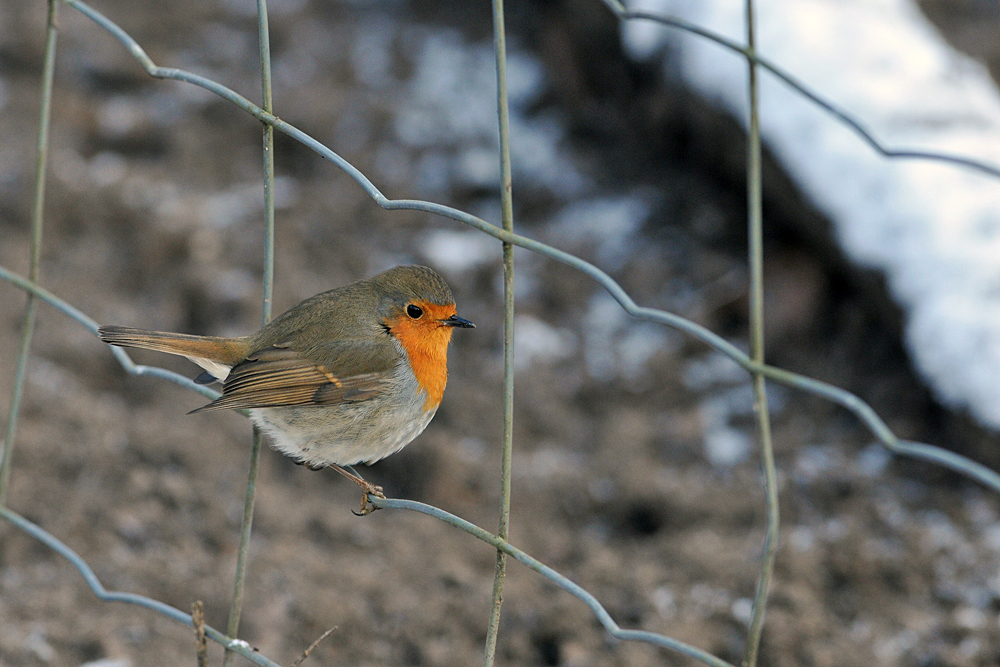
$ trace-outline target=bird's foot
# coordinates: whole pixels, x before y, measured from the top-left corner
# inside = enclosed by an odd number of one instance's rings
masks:
[[[351,511],[357,516],[365,516],[373,512],[378,508],[369,502],[369,496],[373,496],[377,498],[386,499],[382,487],[371,483],[364,479],[349,466],[342,466],[335,464],[329,465],[343,475],[360,486],[363,493],[359,511]]]
[[[363,492],[359,511],[351,511],[357,516],[365,516],[373,512],[379,508],[369,502],[369,495],[382,499],[386,499],[381,486],[375,485],[362,479],[358,483],[361,487]]]

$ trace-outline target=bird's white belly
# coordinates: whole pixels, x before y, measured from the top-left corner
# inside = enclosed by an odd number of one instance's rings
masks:
[[[380,396],[367,401],[329,406],[316,406],[259,408],[250,410],[251,420],[270,437],[274,448],[299,461],[313,466],[340,465],[351,465],[362,462],[372,463],[400,450],[422,432],[434,416],[436,408],[424,411],[426,396],[422,391],[393,393],[389,396]]]

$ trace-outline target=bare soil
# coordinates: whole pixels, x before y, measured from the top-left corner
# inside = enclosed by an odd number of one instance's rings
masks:
[[[516,372],[512,542],[594,593],[621,626],[665,633],[739,664],[763,540],[763,495],[747,384],[697,342],[644,329],[601,309],[597,286],[566,266],[518,254],[518,309],[560,341]],[[43,285],[99,322],[205,334],[242,334],[258,327],[261,271],[260,130],[252,118],[200,91],[146,77],[117,43],[69,8],[62,7],[42,269]],[[771,394],[782,507],[781,541],[760,661],[761,666],[991,666],[1000,662],[1000,504],[982,488],[922,463],[890,460],[851,416],[817,399],[777,389]],[[250,425],[237,414],[184,415],[204,399],[164,381],[127,376],[97,339],[55,310],[40,307],[7,504],[81,553],[107,588],[144,594],[184,610],[202,599],[208,624],[225,629],[248,463]],[[547,222],[569,199],[523,179],[514,184],[519,229],[604,264],[637,302],[686,316],[743,345],[746,338],[742,166],[735,125],[622,58],[604,9],[551,2],[512,9],[515,47],[535,54],[548,70],[546,89],[526,114],[558,117],[568,130],[564,145],[597,197],[638,190],[655,193],[653,212],[619,264],[607,267],[599,239],[567,237]],[[488,546],[430,517],[394,510],[356,518],[357,488],[334,473],[308,471],[269,449],[263,452],[241,637],[285,666],[327,628],[337,628],[305,665],[467,665],[481,662],[496,555]],[[365,4],[273,1],[276,113],[342,153],[393,197],[423,197],[489,212],[492,193],[467,180],[431,196],[393,133],[400,87],[414,71],[412,40],[448,26],[468,45],[489,39],[488,16],[461,3]],[[768,177],[768,355],[771,362],[845,386],[870,401],[900,436],[947,445],[996,467],[996,438],[938,406],[913,375],[899,340],[899,320],[875,277],[851,269],[824,238],[824,224],[772,165]],[[428,502],[491,530],[497,525],[502,407],[500,263],[493,259],[462,269],[443,267],[463,314],[479,327],[455,335],[445,402],[427,431],[402,452],[364,471],[391,496]],[[72,667],[106,658],[137,667],[195,664],[192,631],[142,608],[98,602],[69,563],[9,525],[0,525],[0,666]],[[280,135],[275,148],[280,179],[274,304],[277,313],[308,296],[403,262],[433,263],[432,233],[459,226],[421,213],[382,211],[343,173]],[[695,664],[644,644],[612,641],[581,602],[516,563],[508,564],[497,664],[581,667]],[[0,2],[0,61],[6,132],[0,146],[0,265],[26,274],[44,3]],[[94,4],[135,36],[157,63],[204,72],[254,99],[258,96],[255,19],[241,4],[179,1],[161,5],[107,0]],[[0,406],[10,401],[24,296],[0,283]],[[353,55],[358,41],[385,33],[391,45],[388,83],[374,83]],[[595,330],[607,332],[613,372],[594,370]],[[195,375],[186,361],[136,352],[136,360]],[[631,366],[627,351],[650,340],[656,347]]]

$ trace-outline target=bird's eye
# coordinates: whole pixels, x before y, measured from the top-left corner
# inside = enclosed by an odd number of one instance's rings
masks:
[[[407,315],[413,319],[419,319],[423,314],[423,310],[419,307],[413,304],[407,305],[406,311]]]

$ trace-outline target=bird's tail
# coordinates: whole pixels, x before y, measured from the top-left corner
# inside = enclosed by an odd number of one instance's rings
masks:
[[[232,339],[152,331],[112,325],[99,327],[98,334],[101,340],[115,346],[147,349],[189,357],[198,357],[232,365],[240,360],[238,346],[233,344],[239,339]]]

